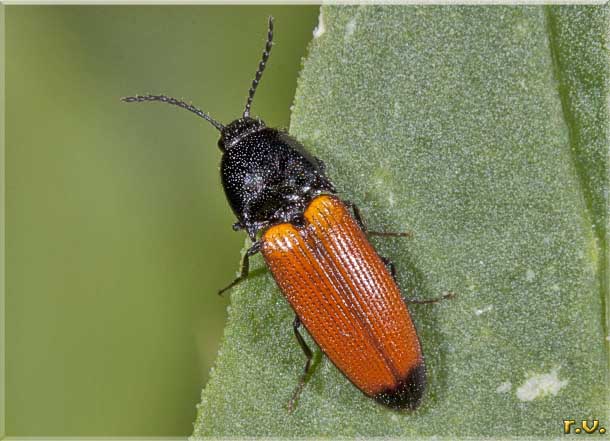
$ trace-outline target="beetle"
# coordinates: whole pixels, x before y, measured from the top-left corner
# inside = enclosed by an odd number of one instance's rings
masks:
[[[270,56],[273,38],[273,18],[269,17],[266,45],[250,88],[242,116],[225,126],[191,104],[165,95],[139,95],[121,98],[126,102],[162,102],[183,108],[206,120],[220,132],[218,146],[222,152],[221,167],[221,181],[228,201],[237,219],[233,230],[245,230],[253,244],[243,256],[240,276],[218,293],[226,291],[247,278],[249,271],[249,258],[260,252],[280,289],[296,313],[292,328],[306,359],[304,371],[289,403],[291,412],[311,369],[312,352],[299,331],[301,324],[334,365],[364,394],[391,408],[413,410],[420,404],[426,385],[426,370],[419,339],[408,309],[396,282],[393,264],[378,254],[368,240],[367,235],[404,236],[408,234],[367,231],[356,205],[340,199],[334,186],[326,175],[324,163],[306,151],[301,143],[284,131],[267,127],[261,119],[250,117],[250,110],[256,90]],[[436,300],[424,300],[417,303],[430,303]]]

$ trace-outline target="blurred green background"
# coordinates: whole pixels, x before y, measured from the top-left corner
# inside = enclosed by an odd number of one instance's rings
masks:
[[[5,10],[6,88],[6,434],[12,436],[63,435],[178,436],[191,434],[198,399],[219,345],[228,302],[215,293],[235,276],[245,235],[231,231],[233,219],[220,186],[217,132],[206,122],[183,110],[161,104],[121,104],[118,97],[140,93],[162,93],[188,99],[223,123],[239,116],[265,41],[267,15],[276,17],[276,45],[253,107],[253,114],[261,116],[269,125],[287,127],[298,71],[317,20],[318,6],[6,6]]]

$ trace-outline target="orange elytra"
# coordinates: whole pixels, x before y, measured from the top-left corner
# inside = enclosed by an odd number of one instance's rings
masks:
[[[304,212],[305,224],[299,228],[290,223],[282,223],[268,228],[262,235],[262,253],[278,285],[307,331],[326,355],[345,376],[364,393],[382,403],[395,408],[415,408],[420,402],[425,386],[425,366],[417,334],[396,282],[358,224],[341,201],[334,196],[322,195],[312,200]]]

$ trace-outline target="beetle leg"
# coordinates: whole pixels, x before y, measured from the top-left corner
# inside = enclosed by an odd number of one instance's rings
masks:
[[[402,298],[406,303],[421,304],[426,304],[437,303],[443,300],[451,299],[455,297],[455,293],[450,291],[442,293],[442,295],[436,298],[430,299],[424,299]],[[397,282],[396,273],[396,268],[394,263],[389,259],[385,257],[381,256],[380,257],[383,262],[388,268],[395,282]]]
[[[397,281],[396,274],[396,268],[394,263],[388,258],[386,258],[382,256],[380,256],[380,257],[383,262],[389,269],[394,281]]]
[[[261,248],[262,243],[260,241],[256,241],[246,252],[242,260],[241,270],[241,274],[236,279],[223,289],[219,290],[218,294],[221,295],[226,291],[246,279],[249,273],[249,257],[259,252]]]
[[[426,304],[437,303],[443,300],[455,298],[455,293],[450,291],[444,292],[441,296],[431,299],[422,299],[402,298],[406,303],[421,304]],[[388,258],[381,256],[380,257],[383,262],[388,268],[395,282],[397,282],[396,269],[394,262]]]
[[[370,236],[389,237],[398,237],[411,238],[413,237],[413,233],[409,231],[403,232],[389,232],[371,231],[369,230],[365,232]]]
[[[350,201],[345,200],[345,202],[348,207],[350,207],[354,214],[354,217],[359,226],[362,230],[364,232],[368,234],[368,231],[366,226],[362,218],[361,213],[357,205]]]
[[[448,291],[443,293],[442,294],[442,295],[438,297],[431,299],[418,299],[406,298],[402,299],[407,303],[420,304],[426,304],[437,303],[441,301],[449,299],[453,299],[455,297],[455,293],[451,292],[452,291]]]
[[[298,399],[301,392],[305,384],[306,379],[311,369],[311,363],[313,355],[312,351],[307,345],[305,341],[300,333],[298,329],[301,324],[299,317],[295,315],[295,318],[293,322],[293,329],[297,340],[307,359],[304,370],[288,404],[288,410],[290,414],[294,409],[295,404]]]
[[[346,201],[346,203],[352,210],[354,214],[354,217],[363,232],[369,236],[392,237],[401,237],[412,238],[413,236],[412,232],[409,231],[405,232],[388,232],[372,231],[368,229],[361,215],[359,208],[355,204],[350,201]]]

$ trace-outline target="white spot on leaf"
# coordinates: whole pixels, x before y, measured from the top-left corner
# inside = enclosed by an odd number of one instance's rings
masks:
[[[549,395],[555,395],[564,387],[568,384],[568,380],[561,381],[558,377],[559,368],[554,368],[550,373],[544,374],[534,375],[528,378],[523,385],[518,388],[516,392],[517,397],[522,401],[531,401],[537,398]]]
[[[484,313],[487,312],[491,311],[493,309],[493,305],[489,305],[485,307],[480,309],[475,309],[474,311],[475,315],[479,316]]]
[[[353,34],[355,30],[356,26],[356,19],[354,18],[347,23],[345,30],[345,37],[346,39],[350,38]]]
[[[496,390],[497,393],[506,393],[510,391],[512,386],[511,382],[507,382],[504,382],[497,387]]]

